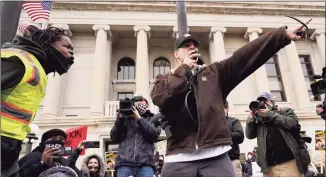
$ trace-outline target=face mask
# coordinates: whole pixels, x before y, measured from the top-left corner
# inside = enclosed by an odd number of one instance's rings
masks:
[[[59,148],[63,146],[64,146],[64,142],[63,142],[60,140],[51,140],[43,143],[46,149],[48,147],[55,148]]]
[[[72,64],[74,63],[74,61],[67,58],[61,53],[56,49],[53,47],[51,47],[51,49],[47,56],[50,63],[49,65],[52,65],[53,69],[61,75],[67,72]]]
[[[139,104],[135,106],[135,107],[139,113],[141,115],[145,113],[146,113],[148,106],[147,104]]]
[[[248,155],[248,159],[251,160],[252,159],[252,155]]]
[[[267,104],[267,109],[272,110],[273,110],[275,106],[274,105],[270,103],[271,104],[267,103],[266,106]]]

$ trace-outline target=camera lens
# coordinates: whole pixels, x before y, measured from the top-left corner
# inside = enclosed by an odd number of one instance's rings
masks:
[[[252,111],[257,111],[259,108],[260,103],[257,101],[252,101],[249,105],[249,109]]]

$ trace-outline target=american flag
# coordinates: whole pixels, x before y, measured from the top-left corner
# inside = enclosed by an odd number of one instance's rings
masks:
[[[41,28],[40,24],[34,23],[29,22],[31,21],[23,21],[18,24],[18,28],[19,32],[23,34],[24,32],[25,34],[26,29],[30,26],[34,26],[34,27],[39,29]]]
[[[30,24],[32,23],[28,22],[24,21],[26,22],[22,22],[18,24],[18,30],[22,33],[24,33],[26,29],[29,25],[32,25]]]
[[[32,20],[34,22],[40,20],[49,20],[49,18],[51,11],[53,3],[53,1],[49,0],[43,0],[39,1],[24,1],[23,3],[23,7],[25,11]]]

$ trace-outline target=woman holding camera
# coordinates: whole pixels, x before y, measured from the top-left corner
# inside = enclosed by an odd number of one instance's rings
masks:
[[[92,155],[85,157],[79,171],[78,168],[76,172],[78,173],[79,177],[106,177],[105,165],[103,160],[100,156],[96,154],[92,154]],[[85,145],[86,141],[81,141],[71,156],[68,157],[69,165],[69,167],[74,167],[77,160],[81,152],[85,149]]]
[[[114,127],[112,128],[110,136],[112,141],[119,144],[118,153],[116,160],[115,168],[116,168],[117,177],[127,177],[131,176],[138,177],[149,177],[154,175],[155,164],[154,157],[154,144],[159,136],[161,131],[160,125],[153,120],[159,120],[157,117],[161,115],[159,114],[154,115],[149,109],[148,101],[145,97],[140,94],[135,94],[134,96],[136,101],[133,102],[132,115],[129,115],[121,110],[119,112]]]

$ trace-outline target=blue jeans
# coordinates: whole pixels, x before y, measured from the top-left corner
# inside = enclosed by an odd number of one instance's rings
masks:
[[[154,175],[153,167],[149,166],[136,167],[126,166],[122,166],[117,168],[117,177],[127,177],[131,176],[136,177],[153,177]]]

